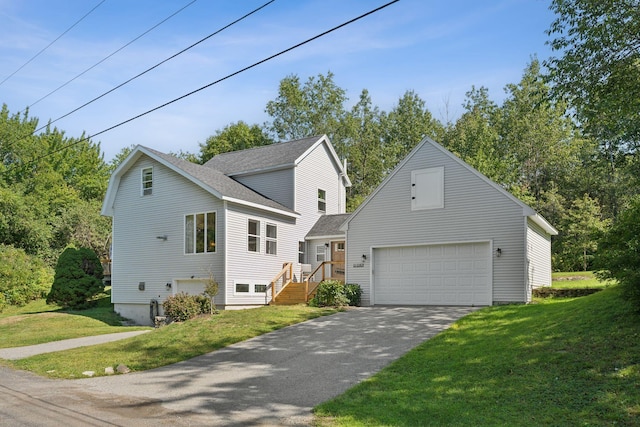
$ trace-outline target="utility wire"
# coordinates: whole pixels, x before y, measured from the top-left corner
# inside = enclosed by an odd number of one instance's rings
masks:
[[[27,107],[28,108],[32,107],[40,102],[85,74],[94,68],[113,56],[133,43],[141,38],[167,21],[197,1],[198,0],[193,0],[169,16],[147,30],[132,40],[110,54],[104,58],[82,72],[66,82],[47,94],[37,100]],[[27,110],[25,108],[25,113]]]
[[[0,86],[16,74],[35,59],[46,50],[84,19],[107,0],[103,0],[94,7],[77,21],[54,40],[41,50],[37,53],[30,59],[16,70],[0,82]]]
[[[241,73],[282,55],[335,31],[383,9],[399,1],[400,0],[394,0],[332,28],[306,40],[250,65],[208,84],[163,104],[130,118],[110,127],[74,142],[63,146],[55,150],[49,152],[32,160],[24,165],[26,166],[30,163],[34,163],[49,156],[67,149],[78,144],[89,140],[94,137],[105,133],[160,109],[228,79]]]
[[[271,0],[266,3],[241,17],[212,33],[198,41],[153,66],[131,78],[109,90],[96,97],[67,113],[51,121],[49,121],[47,125],[42,126],[34,131],[33,131],[32,135],[44,129],[50,125],[72,114],[96,101],[120,88],[165,63],[178,56],[190,49],[223,31],[259,11],[275,1],[276,0]]]

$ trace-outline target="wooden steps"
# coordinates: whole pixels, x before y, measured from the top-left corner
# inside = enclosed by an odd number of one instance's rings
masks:
[[[306,304],[307,301],[306,296],[306,287],[304,282],[290,282],[284,289],[276,298],[275,302],[272,301],[271,304],[276,305],[287,305]],[[309,283],[309,289],[315,289],[317,287],[317,283]],[[314,296],[315,292],[312,292],[309,298],[311,298]]]

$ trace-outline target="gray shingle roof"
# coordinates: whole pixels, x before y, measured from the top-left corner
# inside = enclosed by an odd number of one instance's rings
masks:
[[[215,156],[207,162],[203,166],[215,169],[227,175],[232,175],[247,172],[268,169],[280,166],[293,166],[296,160],[318,141],[324,136],[314,136],[288,142],[276,143],[270,145],[257,147],[245,150],[220,154]]]
[[[308,238],[330,236],[344,235],[344,231],[340,230],[340,226],[352,215],[348,213],[346,214],[339,214],[325,215],[321,216],[305,237]]]
[[[175,167],[180,169],[192,177],[215,190],[224,197],[228,197],[291,213],[295,213],[294,211],[260,194],[227,176],[218,170],[200,165],[145,147],[148,151],[161,158]]]

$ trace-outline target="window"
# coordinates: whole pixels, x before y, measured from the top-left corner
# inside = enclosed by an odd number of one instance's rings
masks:
[[[345,243],[343,242],[339,242],[335,243],[335,250],[338,252],[344,252],[345,250]]]
[[[216,212],[209,212],[207,213],[190,214],[185,216],[185,254],[202,253],[212,253],[216,252]]]
[[[256,293],[266,293],[267,291],[267,285],[265,284],[255,284],[254,291]]]
[[[305,258],[305,242],[303,241],[299,241],[298,244],[298,263],[300,264],[304,264]]]
[[[247,249],[251,252],[260,252],[260,221],[248,219],[248,245]]]
[[[323,245],[317,245],[316,248],[316,261],[319,262],[324,262],[325,260],[325,246]]]
[[[142,195],[144,196],[152,194],[153,174],[153,167],[142,168]]]
[[[411,171],[411,210],[433,209],[444,208],[444,167],[435,167],[426,169]]]
[[[326,191],[321,189],[318,189],[318,211],[322,212],[326,212]]]
[[[235,286],[235,292],[238,293],[249,293],[250,287],[251,286],[247,283],[236,283]]]
[[[271,224],[267,223],[266,226],[266,253],[272,255],[277,255],[277,227],[275,224]]]

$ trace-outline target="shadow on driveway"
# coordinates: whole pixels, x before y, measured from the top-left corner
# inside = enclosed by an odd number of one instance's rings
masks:
[[[229,425],[266,424],[286,425],[307,424],[311,419],[311,409],[316,405],[338,395],[364,379],[369,377],[414,347],[445,329],[456,320],[477,309],[469,307],[374,307],[356,308],[340,313],[315,319],[278,330],[187,361],[145,372],[107,377],[100,377],[73,381],[86,390],[160,401],[166,409],[187,414],[197,414],[197,418],[207,423]]]

